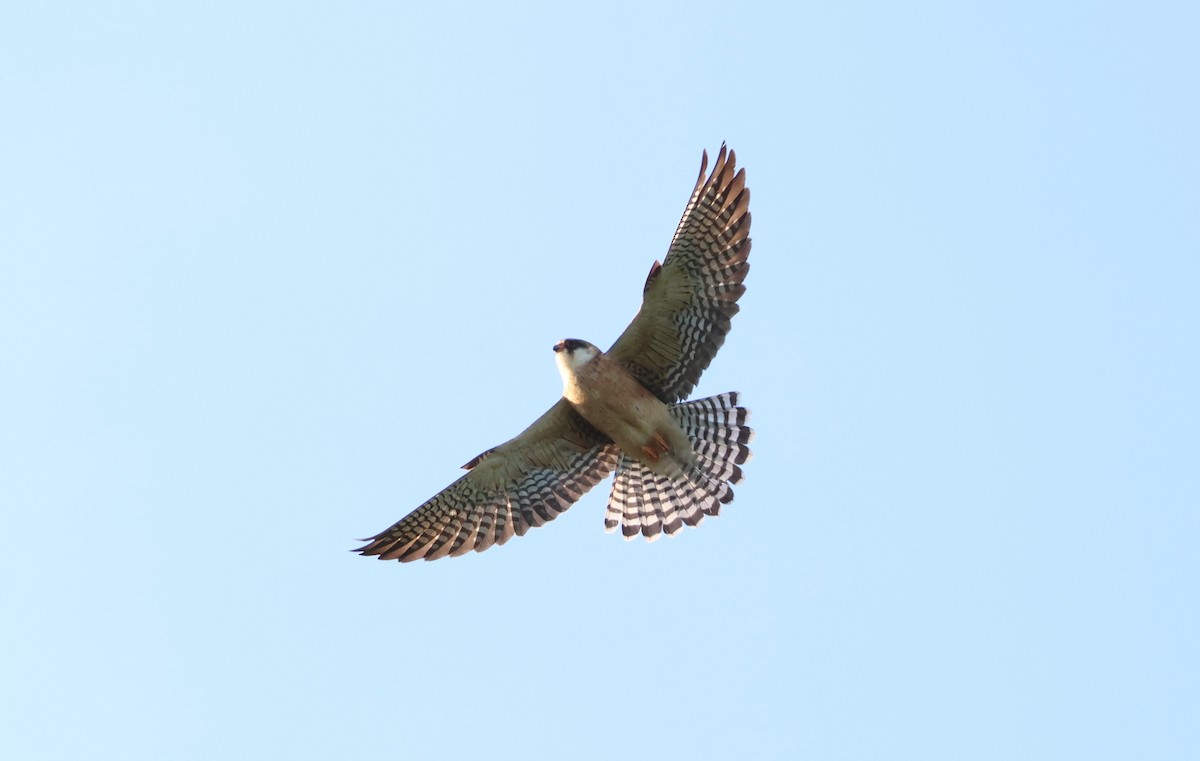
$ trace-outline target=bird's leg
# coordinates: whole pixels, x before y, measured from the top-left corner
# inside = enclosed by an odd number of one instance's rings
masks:
[[[657,462],[662,454],[670,451],[670,445],[660,432],[655,431],[652,440],[642,447],[642,452],[646,459],[652,462]]]

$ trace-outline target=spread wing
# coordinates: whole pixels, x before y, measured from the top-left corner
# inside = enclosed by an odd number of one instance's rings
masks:
[[[686,399],[722,344],[738,309],[737,300],[745,290],[743,282],[749,269],[750,237],[749,191],[745,186],[745,170],[737,170],[735,153],[722,145],[711,174],[706,178],[707,154],[703,156],[700,174],[663,263],[654,263],[645,285],[642,306],[632,322],[607,353],[622,364],[662,400],[668,403]]]
[[[620,450],[574,411],[566,400],[562,399],[517,437],[482,454],[464,466],[469,472],[385,531],[373,537],[356,552],[404,562],[422,558],[430,560],[484,550],[554,519],[615,468]]]

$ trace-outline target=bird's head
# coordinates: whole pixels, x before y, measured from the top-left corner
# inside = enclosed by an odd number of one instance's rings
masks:
[[[568,372],[572,373],[585,365],[601,353],[595,345],[579,339],[567,338],[553,346],[556,356],[556,362],[564,378]]]

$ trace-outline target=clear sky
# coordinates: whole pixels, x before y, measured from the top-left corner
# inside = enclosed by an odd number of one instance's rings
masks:
[[[468,759],[1192,759],[1200,757],[1200,339],[1200,12],[1196,3],[688,3],[18,3],[0,10],[0,580],[0,756],[7,759],[426,758]],[[746,481],[725,514],[668,541],[627,543],[601,531],[607,482],[552,524],[481,555],[402,566],[348,552],[450,483],[465,460],[517,433],[561,394],[550,345],[568,335],[608,346],[635,313],[648,266],[663,255],[706,149],[735,148],[753,191],[753,256],[741,315],[696,393],[741,390],[758,434]]]

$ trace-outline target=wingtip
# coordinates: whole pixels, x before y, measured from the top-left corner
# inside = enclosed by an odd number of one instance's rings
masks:
[[[350,549],[349,551],[355,554],[363,556],[370,556],[377,553],[368,552],[372,546],[372,539],[357,539],[356,542],[369,542],[366,544]]]

